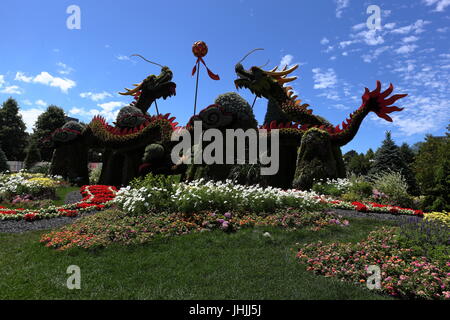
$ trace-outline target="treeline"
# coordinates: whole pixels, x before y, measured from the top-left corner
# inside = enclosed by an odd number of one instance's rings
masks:
[[[423,196],[423,208],[429,211],[450,211],[450,203],[449,199],[450,189],[450,124],[445,135],[437,137],[428,134],[423,142],[419,142],[411,146],[405,143],[398,147],[392,139],[391,133],[387,131],[385,139],[382,144],[375,152],[371,148],[364,154],[352,150],[344,154],[344,160],[348,173],[358,175],[367,176],[391,170],[402,174],[408,184],[408,193],[415,196]]]
[[[66,123],[66,116],[63,109],[54,105],[49,105],[45,112],[40,115],[35,123],[31,134],[26,132],[26,126],[19,112],[19,107],[17,101],[12,98],[10,98],[2,104],[0,110],[0,171],[4,171],[5,168],[8,169],[5,163],[6,159],[10,161],[24,161],[27,168],[40,161],[51,161],[53,149],[49,139],[51,133]]]

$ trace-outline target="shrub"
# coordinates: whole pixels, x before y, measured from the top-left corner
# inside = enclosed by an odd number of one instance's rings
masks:
[[[32,167],[32,168],[28,170],[28,172],[33,173],[44,174],[44,175],[48,174],[50,167],[50,163],[43,163],[36,165]]]
[[[372,175],[373,187],[388,196],[384,199],[382,198],[378,200],[382,203],[389,204],[404,207],[414,207],[414,202],[412,197],[407,193],[408,185],[404,177],[400,173],[390,170],[388,170],[383,172]]]
[[[337,197],[341,196],[342,194],[348,191],[352,184],[352,183],[353,182],[346,178],[339,178],[335,179],[328,179],[325,181],[321,181],[317,182],[313,185],[312,190],[320,194],[327,195],[329,195]]]

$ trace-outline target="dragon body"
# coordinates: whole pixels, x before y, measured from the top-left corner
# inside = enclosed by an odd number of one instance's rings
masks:
[[[282,158],[279,173],[272,178],[272,185],[283,187],[293,186],[300,189],[307,189],[311,187],[315,179],[345,177],[345,169],[340,148],[350,142],[356,135],[365,117],[371,112],[388,121],[393,122],[388,113],[404,110],[391,104],[402,98],[407,94],[398,94],[388,98],[394,90],[392,83],[385,91],[381,92],[381,82],[377,81],[376,89],[370,92],[367,87],[362,97],[362,104],[340,125],[334,126],[328,121],[322,117],[314,115],[308,104],[303,104],[294,94],[292,88],[285,85],[294,80],[298,77],[288,77],[299,65],[277,71],[277,67],[267,72],[256,66],[246,70],[239,62],[234,69],[238,77],[235,81],[236,88],[246,88],[259,97],[265,97],[268,101],[268,108],[262,128],[270,130],[279,128],[280,134],[281,155],[289,155]]]

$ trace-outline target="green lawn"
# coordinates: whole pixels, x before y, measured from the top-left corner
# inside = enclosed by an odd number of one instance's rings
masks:
[[[46,248],[38,242],[42,231],[16,235],[0,234],[0,299],[388,299],[362,287],[315,275],[307,271],[294,258],[295,252],[291,250],[297,243],[305,243],[319,240],[328,241],[357,241],[362,239],[375,227],[386,223],[372,220],[352,219],[349,228],[330,227],[318,232],[304,230],[290,232],[277,228],[246,229],[230,235],[220,231],[200,233],[158,240],[146,245],[127,247],[117,246],[95,251],[74,250],[61,252]],[[70,290],[65,287],[67,277],[66,270],[69,265],[78,265],[81,269],[81,290]],[[261,236],[266,231],[271,232],[274,241]]]

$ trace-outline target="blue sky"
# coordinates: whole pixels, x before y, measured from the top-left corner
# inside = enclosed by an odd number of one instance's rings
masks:
[[[386,88],[391,81],[396,87],[396,93],[410,93],[408,97],[396,104],[406,109],[393,115],[394,123],[389,123],[371,113],[365,120],[356,138],[343,148],[343,152],[353,149],[362,152],[379,146],[386,130],[391,130],[396,143],[408,142],[412,144],[423,139],[426,133],[442,136],[449,121],[450,87],[450,0],[383,1],[337,0],[304,1],[296,0],[264,1],[260,0],[198,1],[111,1],[99,0],[21,1],[3,0],[0,15],[0,28],[2,32],[0,68],[0,102],[11,96],[18,100],[23,117],[30,131],[36,118],[50,104],[59,105],[69,115],[87,122],[96,114],[103,114],[111,123],[119,109],[132,100],[118,95],[118,91],[160,71],[158,67],[128,56],[135,53],[172,68],[178,96],[157,102],[161,112],[173,114],[183,126],[193,113],[195,78],[190,75],[196,60],[190,49],[195,40],[203,40],[209,45],[209,52],[205,60],[210,69],[221,76],[220,82],[208,78],[203,67],[200,77],[198,107],[202,108],[211,104],[219,94],[234,91],[234,65],[251,49],[261,47],[266,49],[255,53],[245,60],[244,66],[261,65],[270,59],[267,68],[279,65],[299,63],[301,67],[294,73],[299,77],[292,85],[303,102],[310,104],[315,114],[322,115],[335,124],[341,123],[348,114],[359,107],[365,86],[373,89],[378,78]],[[72,4],[81,8],[81,30],[71,30],[66,27],[67,9]],[[381,9],[381,30],[370,30],[365,23],[370,15],[366,11],[369,5],[378,5]],[[255,103],[255,115],[261,123],[265,113],[267,100],[261,99]],[[239,92],[250,104],[254,98],[248,90]]]

